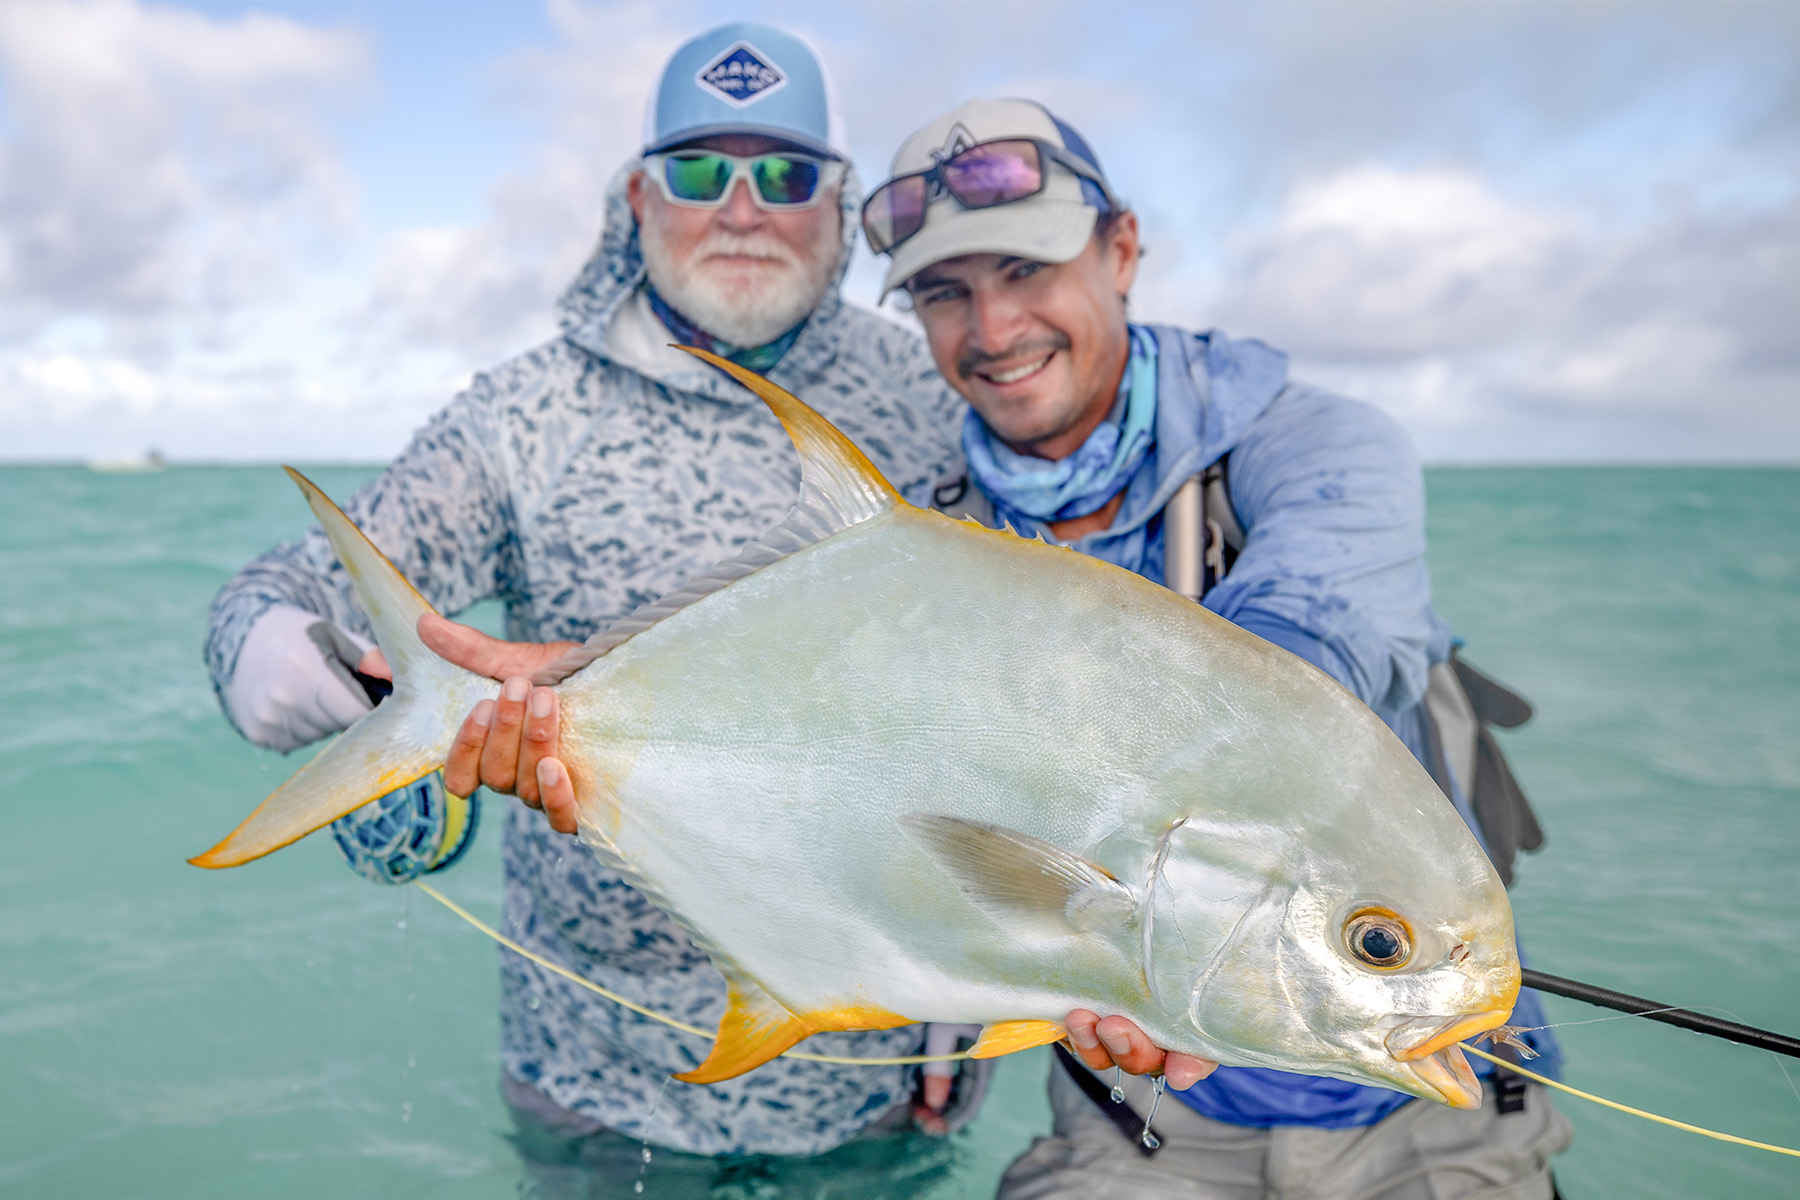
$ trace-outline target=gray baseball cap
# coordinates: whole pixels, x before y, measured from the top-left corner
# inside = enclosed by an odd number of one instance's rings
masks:
[[[894,248],[882,289],[882,298],[928,265],[965,254],[997,253],[1056,263],[1073,260],[1088,243],[1100,212],[1122,208],[1113,196],[1096,156],[1081,135],[1036,102],[1018,99],[972,100],[936,118],[906,140],[893,159],[891,179],[927,171],[973,145],[1004,140],[1029,138],[1092,170],[1092,179],[1054,157],[1044,164],[1043,189],[1024,199],[984,208],[968,208],[939,186],[926,206],[923,227]],[[871,194],[871,204],[879,203],[880,189]]]

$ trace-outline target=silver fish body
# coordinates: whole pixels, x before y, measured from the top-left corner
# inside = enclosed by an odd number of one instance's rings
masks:
[[[803,459],[803,496],[791,518],[738,561],[603,635],[563,666],[561,750],[581,797],[581,839],[678,919],[728,977],[733,1002],[711,1057],[686,1079],[701,1083],[750,1069],[816,1031],[937,1020],[987,1025],[979,1054],[1050,1041],[1074,1006],[1130,1016],[1161,1046],[1224,1062],[1330,1075],[1473,1108],[1481,1095],[1455,1042],[1505,1022],[1520,980],[1505,889],[1467,829],[1408,751],[1365,706],[1314,668],[1153,583],[1094,559],[905,506],[835,429],[754,375],[749,378],[794,435]],[[405,651],[406,664],[436,683],[395,697],[430,709],[425,730],[494,685]],[[281,835],[379,794],[334,782],[338,795],[303,785],[281,806]],[[226,865],[274,848],[255,815],[202,865]],[[443,756],[427,732],[411,737],[400,775]],[[374,550],[319,513],[347,565]],[[384,647],[406,636],[404,613],[376,629]],[[364,561],[358,587],[381,572]]]

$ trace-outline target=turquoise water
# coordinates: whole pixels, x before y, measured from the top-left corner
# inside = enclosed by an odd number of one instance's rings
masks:
[[[201,873],[182,861],[230,829],[294,764],[244,745],[219,717],[198,661],[206,606],[217,586],[251,554],[301,530],[306,513],[290,484],[274,469],[181,469],[150,475],[102,475],[66,468],[0,468],[0,670],[10,685],[0,702],[0,1194],[40,1197],[514,1196],[521,1177],[497,1094],[495,949],[422,895],[363,884],[320,838],[235,872]],[[1514,902],[1537,966],[1800,1034],[1800,471],[1582,470],[1447,470],[1431,473],[1432,563],[1441,609],[1470,641],[1470,658],[1536,700],[1540,718],[1507,744],[1551,836],[1545,852],[1522,860]],[[1607,1096],[1754,1138],[1800,1146],[1800,1096],[1772,1056],[1634,1019],[1567,1028],[1568,1079]],[[1702,1140],[1569,1100],[1579,1137],[1558,1170],[1567,1197],[1773,1197],[1800,1194],[1800,1162]],[[955,1169],[934,1197],[986,1197],[1005,1162],[1047,1126],[1041,1054],[1008,1059],[981,1119],[957,1141]],[[487,833],[443,887],[480,914],[498,911],[496,839]],[[326,468],[314,476],[333,494],[346,494],[368,471]],[[1553,1021],[1582,1021],[1604,1015],[1577,1003],[1551,1001]]]

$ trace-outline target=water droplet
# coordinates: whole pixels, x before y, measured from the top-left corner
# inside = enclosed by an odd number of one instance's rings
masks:
[[[533,1011],[540,1009],[540,1000],[534,996],[528,1000],[528,1008]]]
[[[407,1061],[407,1069],[410,1070],[416,1068],[416,1054],[409,1054]]]
[[[396,921],[396,929],[404,931],[407,927],[407,922],[404,917]]]
[[[634,1182],[634,1192],[638,1194],[642,1194],[644,1190],[644,1185],[642,1180]]]
[[[1146,1129],[1142,1135],[1142,1144],[1148,1149],[1154,1150],[1160,1148],[1161,1143],[1159,1138],[1153,1133]]]
[[[1115,1080],[1110,1092],[1110,1098],[1113,1103],[1123,1103],[1126,1097],[1122,1084],[1122,1067],[1115,1067]]]
[[[412,1115],[412,1104],[409,1102],[403,1102],[401,1106],[401,1114],[403,1123],[409,1123]]]
[[[647,1145],[642,1148],[642,1159],[645,1164],[649,1164],[652,1160],[652,1152]]]

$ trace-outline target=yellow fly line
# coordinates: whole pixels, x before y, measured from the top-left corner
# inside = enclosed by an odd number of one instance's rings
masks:
[[[651,1010],[605,988],[525,948],[484,923],[428,884],[417,880],[414,885],[499,944],[542,967],[643,1016],[698,1037],[713,1038],[714,1033]],[[1462,1049],[1530,1080],[1568,1094],[1634,1116],[1717,1140],[1800,1158],[1800,1150],[1760,1142],[1704,1128],[1641,1110],[1568,1086],[1465,1043]],[[807,1061],[844,1065],[909,1065],[960,1060],[969,1057],[967,1052],[939,1055],[920,1055],[874,1058],[819,1055],[790,1050],[784,1056]]]
[[[1481,1058],[1499,1065],[1509,1071],[1551,1088],[1609,1108],[1654,1122],[1720,1141],[1751,1147],[1793,1157],[1800,1158],[1800,1150],[1760,1142],[1704,1128],[1648,1112],[1588,1093],[1548,1078],[1465,1043],[1463,1049]]]
[[[542,957],[491,928],[428,884],[415,880],[413,884],[499,944],[530,961],[636,1013],[684,1032],[711,1040],[715,1033],[675,1019],[638,1004]],[[931,1056],[925,1055],[867,1058],[821,1055],[789,1050],[783,1056],[808,1061],[841,1065],[914,1065],[933,1062],[958,1061],[969,1057],[967,1052]]]

